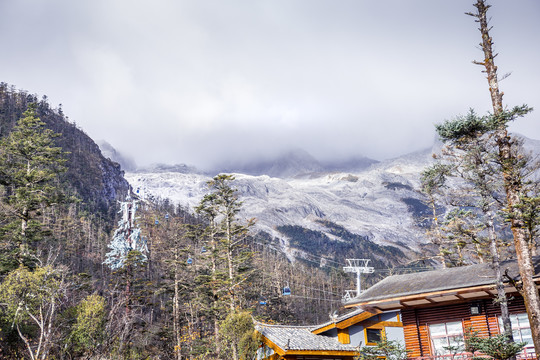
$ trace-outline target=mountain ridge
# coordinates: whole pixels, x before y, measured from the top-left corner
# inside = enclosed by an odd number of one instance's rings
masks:
[[[191,173],[213,176],[222,173],[238,173],[255,176],[259,176],[266,175],[271,177],[284,178],[304,177],[324,173],[355,171],[362,170],[380,161],[361,156],[351,157],[335,161],[327,161],[318,160],[306,151],[300,148],[284,152],[272,157],[265,158],[261,160],[254,160],[247,162],[232,163],[206,169],[201,169],[195,166],[184,164],[152,164],[135,168],[124,168],[130,172],[136,172],[140,173],[149,172],[168,172]],[[121,163],[118,159],[126,158],[122,154],[111,147],[112,150],[107,150],[111,154],[111,159]]]
[[[291,260],[302,255],[302,250],[291,244],[291,237],[279,230],[289,226],[304,228],[306,232],[319,232],[330,240],[341,241],[321,225],[321,220],[343,227],[346,231],[368,240],[379,246],[396,246],[411,260],[430,243],[425,234],[431,223],[431,210],[426,204],[426,197],[420,190],[420,175],[425,168],[434,162],[433,154],[441,151],[442,143],[436,140],[432,147],[410,153],[391,159],[378,162],[357,170],[347,171],[328,171],[313,167],[312,158],[304,155],[309,162],[308,166],[296,166],[295,169],[309,169],[318,171],[298,173],[294,176],[277,176],[234,173],[236,179],[233,184],[243,202],[241,217],[257,219],[256,230],[267,234],[278,242],[282,250]],[[141,190],[141,196],[152,198],[168,198],[174,203],[193,209],[198,203],[207,190],[206,182],[213,176],[208,173],[183,171],[184,173],[165,172],[156,173],[140,171],[136,173],[126,173],[126,177],[133,186]],[[525,148],[535,154],[540,154],[540,141],[523,137]],[[358,257],[370,254],[350,254]]]
[[[254,175],[234,173],[236,179],[232,185],[237,189],[244,206],[239,217],[257,219],[256,230],[270,235],[290,258],[301,257],[305,251],[290,243],[291,237],[279,230],[291,225],[302,228],[307,232],[318,232],[333,241],[344,242],[320,222],[330,223],[380,247],[393,246],[408,254],[409,259],[427,240],[425,236],[425,210],[422,206],[425,196],[418,191],[420,171],[432,161],[433,147],[397,158],[376,163],[356,171],[334,172],[316,172],[306,175],[280,178],[267,175]],[[133,187],[139,190],[143,198],[167,198],[177,204],[193,209],[207,190],[206,182],[212,178],[208,174],[164,172],[156,173],[140,171],[136,173],[126,173],[126,177]],[[370,256],[370,254],[351,254],[351,256]]]

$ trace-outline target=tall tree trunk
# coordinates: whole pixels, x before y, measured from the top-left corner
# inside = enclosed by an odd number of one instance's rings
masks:
[[[211,261],[211,265],[212,283],[215,283],[217,280],[217,267],[216,256],[217,248],[215,236],[216,227],[215,218],[211,218],[211,228],[210,241],[212,252]],[[215,344],[216,354],[219,354],[221,350],[219,331],[219,324],[217,316],[218,316],[216,311],[214,314],[214,340]],[[216,309],[219,305],[218,292],[214,285],[212,291],[214,306]]]
[[[234,281],[234,276],[233,251],[232,245],[233,241],[231,231],[231,225],[230,220],[227,219],[226,222],[227,249],[228,274],[229,278],[230,286],[229,284],[230,301],[229,305],[231,313],[233,313],[235,309],[235,304]]]
[[[221,351],[220,339],[219,332],[219,323],[217,318],[214,318],[214,333],[216,352],[218,358]]]
[[[179,260],[178,249],[179,248],[175,247],[175,254],[174,277],[174,287],[173,310],[173,329],[175,336],[176,343],[175,350],[177,360],[181,360],[181,352],[182,346],[181,339],[180,322],[179,299],[180,294],[179,293]]]
[[[503,275],[500,263],[499,250],[497,246],[497,238],[494,226],[493,216],[490,212],[487,226],[490,245],[490,252],[492,256],[492,264],[496,274],[497,301],[499,304],[501,311],[501,318],[503,322],[504,333],[506,334],[510,342],[514,342],[508,307],[508,298],[506,294]]]
[[[523,296],[529,319],[536,354],[540,356],[540,296],[533,279],[534,273],[534,268],[528,240],[527,228],[524,221],[523,212],[520,207],[523,185],[519,176],[513,167],[515,156],[512,150],[512,142],[508,134],[506,124],[501,124],[500,128],[495,132],[495,140],[497,144],[502,167],[504,184],[508,208],[510,212],[511,225],[519,270],[522,281],[521,295]],[[477,18],[480,25],[480,31],[482,35],[482,49],[484,53],[484,61],[475,63],[485,66],[493,108],[493,115],[498,118],[504,112],[502,100],[503,94],[499,90],[497,74],[497,68],[494,63],[495,56],[492,49],[492,39],[489,34],[488,20],[486,14],[490,6],[486,4],[484,0],[478,0],[474,6],[478,9],[478,14],[470,14]]]
[[[233,314],[235,310],[234,279],[233,256],[232,252],[233,250],[232,245],[233,241],[231,231],[231,219],[229,218],[230,214],[227,214],[226,225],[227,249],[228,272],[230,285],[229,284],[230,305],[230,313]],[[233,342],[231,343],[232,357],[233,360],[238,360],[237,348],[235,343]]]
[[[19,265],[23,265],[25,257],[28,255],[28,243],[26,237],[26,231],[28,226],[29,212],[27,208],[25,207],[22,212],[21,229],[21,241],[20,245]]]

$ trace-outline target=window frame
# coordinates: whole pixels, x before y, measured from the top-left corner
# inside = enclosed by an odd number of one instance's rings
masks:
[[[368,346],[375,346],[378,344],[375,342],[368,342],[368,335],[367,337],[368,330],[378,330],[380,331],[380,335],[381,341],[386,337],[384,326],[380,325],[373,325],[371,326],[365,327],[363,331],[364,335],[365,345]]]
[[[461,344],[465,343],[464,342],[464,329],[462,320],[458,320],[456,321],[451,321],[439,323],[435,323],[427,324],[427,328],[428,328],[431,352],[433,356],[439,356],[450,355],[453,353],[445,349],[439,350],[435,345],[434,339],[446,339],[446,348],[452,345],[451,339],[461,338]],[[438,335],[432,335],[432,327],[437,325],[444,325],[444,334]],[[448,332],[448,325],[456,325],[459,324],[461,328],[461,332]],[[457,354],[462,353],[465,351],[462,349],[455,353]]]
[[[528,314],[526,313],[520,313],[510,314],[510,318],[512,330],[512,333],[514,337],[514,341],[519,342],[523,342],[522,330],[530,330],[530,323],[528,318]],[[527,345],[525,345],[521,353],[526,352],[526,353],[534,352],[534,344],[531,337],[531,342],[527,342]],[[504,333],[504,327],[502,321],[502,317],[498,316],[499,333]],[[519,316],[521,315],[525,315],[526,325],[521,323]],[[516,333],[520,334],[519,335],[519,339],[516,339]]]

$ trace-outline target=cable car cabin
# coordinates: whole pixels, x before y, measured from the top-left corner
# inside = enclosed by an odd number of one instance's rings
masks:
[[[191,257],[187,259],[187,264],[190,265],[193,263],[193,259]]]
[[[169,215],[168,212],[165,216],[165,220],[169,220]]]
[[[206,253],[207,251],[205,247],[206,246],[202,246],[201,251],[201,253]]]
[[[266,298],[261,297],[259,301],[259,305],[267,305],[267,302]]]
[[[289,287],[290,286],[287,286],[283,288],[283,292],[281,293],[285,296],[287,296],[291,295],[291,291]]]
[[[156,219],[155,221],[155,225],[158,225],[159,224],[159,220]]]

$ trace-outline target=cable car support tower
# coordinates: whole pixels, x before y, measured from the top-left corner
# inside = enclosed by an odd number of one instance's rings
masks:
[[[358,297],[362,291],[361,286],[361,274],[373,273],[375,271],[373,267],[368,266],[370,259],[346,259],[347,263],[347,266],[343,267],[344,272],[349,273],[356,273],[357,277],[357,282],[356,290],[346,290],[346,293],[342,300],[344,303],[350,300],[354,297]],[[355,296],[352,294],[355,293]]]

